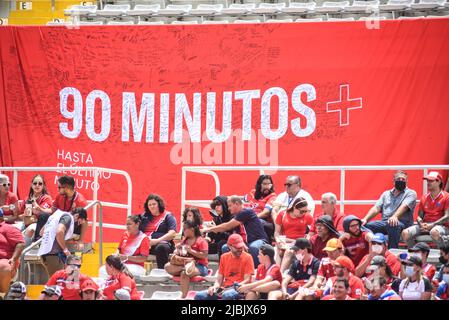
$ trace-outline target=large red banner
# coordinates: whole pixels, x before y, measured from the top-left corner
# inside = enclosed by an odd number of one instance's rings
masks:
[[[158,193],[166,200],[167,208],[179,218],[181,203],[181,166],[211,166],[264,165],[275,166],[449,164],[447,119],[449,102],[449,19],[422,19],[414,21],[382,21],[379,26],[364,22],[284,24],[165,26],[111,26],[70,29],[59,27],[0,27],[0,166],[96,166],[125,170],[131,175],[133,186],[133,213],[141,212],[144,200],[149,193]],[[392,187],[391,172],[357,172],[347,176],[347,199],[376,199],[383,190]],[[340,194],[339,172],[296,172],[301,175],[304,187],[317,200],[324,191]],[[220,172],[221,194],[244,194],[254,186],[259,172]],[[123,178],[105,175],[100,178],[99,199],[112,202],[126,202],[126,184]],[[210,177],[187,174],[187,199],[211,199],[215,192]],[[73,171],[79,190],[91,199],[93,177],[88,171]],[[105,223],[124,223],[124,211],[105,209]],[[26,196],[32,173],[20,174],[19,192],[21,199]],[[413,172],[409,183],[418,193],[422,192],[421,172]],[[285,176],[294,172],[280,172],[274,175],[276,191],[281,193]],[[44,173],[53,195],[57,192],[53,182],[60,173]],[[118,231],[108,230],[105,240],[116,240]],[[355,209],[351,213],[363,216],[365,210]]]

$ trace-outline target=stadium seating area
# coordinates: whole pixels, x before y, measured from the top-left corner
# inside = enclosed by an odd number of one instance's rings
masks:
[[[35,24],[60,25],[135,25],[188,24],[245,23],[274,22],[305,22],[328,21],[346,21],[380,19],[410,19],[444,17],[449,16],[449,3],[445,0],[402,0],[336,1],[294,2],[279,0],[279,2],[269,3],[256,0],[242,0],[243,3],[234,3],[230,0],[101,0],[85,2],[80,6],[80,1],[66,0],[32,0],[29,9],[19,8],[19,2],[11,2],[10,15],[5,17],[10,25],[31,25]]]

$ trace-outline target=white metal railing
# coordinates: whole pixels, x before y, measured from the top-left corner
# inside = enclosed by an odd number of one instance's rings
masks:
[[[380,166],[370,165],[364,165],[360,166],[186,166],[182,167],[181,205],[182,212],[185,209],[186,205],[190,205],[204,208],[208,208],[212,199],[202,200],[190,200],[186,199],[186,178],[187,172],[191,172],[213,176],[215,184],[215,196],[220,195],[220,181],[215,171],[259,171],[260,176],[266,172],[281,171],[340,171],[340,195],[338,203],[340,206],[340,211],[344,212],[344,205],[364,205],[375,204],[378,199],[362,200],[350,200],[346,199],[345,194],[346,172],[353,171],[382,171],[405,170],[411,171],[422,170],[423,176],[427,175],[429,170],[442,169],[449,170],[449,165],[384,165]],[[423,193],[427,193],[427,185],[424,179],[423,184]],[[320,200],[315,200],[315,204],[320,204]]]
[[[131,215],[132,205],[132,183],[130,175],[126,171],[99,167],[0,167],[0,172],[9,171],[13,171],[13,192],[17,194],[18,186],[18,176],[19,172],[57,172],[65,170],[68,171],[92,171],[94,179],[93,198],[92,200],[88,200],[89,203],[95,203],[98,199],[98,178],[101,173],[109,173],[124,176],[127,182],[127,204],[101,201],[102,207],[109,207],[113,208],[126,209],[127,213],[127,217]],[[97,206],[93,206],[92,209],[93,215],[92,222],[88,222],[91,227],[92,225],[92,242],[96,243],[96,228],[100,225],[106,228],[119,229],[123,230],[126,229],[125,224],[111,224],[103,223],[102,216],[97,224]],[[101,226],[99,232],[103,231]]]

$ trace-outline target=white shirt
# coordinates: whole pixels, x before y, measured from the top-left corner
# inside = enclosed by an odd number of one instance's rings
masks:
[[[421,279],[418,283],[417,281],[413,282],[409,281],[407,287],[405,287],[405,282],[406,284],[407,279],[403,279],[400,284],[399,290],[400,294],[402,291],[402,299],[405,300],[421,300],[421,294],[425,292],[425,284],[423,279]]]
[[[307,201],[308,207],[312,216],[313,216],[315,207],[315,204],[313,199],[311,195],[306,191],[302,189],[296,194],[297,195],[293,198],[289,198],[289,196],[287,192],[283,192],[277,196],[277,197],[273,203],[273,207],[277,206],[281,207],[280,208],[278,212],[285,210],[290,207],[297,198],[302,197]]]

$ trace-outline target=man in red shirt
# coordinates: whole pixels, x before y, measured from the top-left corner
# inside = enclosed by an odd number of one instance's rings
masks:
[[[260,249],[259,258],[260,263],[257,269],[255,281],[250,283],[239,286],[237,291],[245,295],[245,300],[257,300],[261,298],[267,299],[269,292],[277,290],[281,287],[282,279],[282,275],[280,271],[280,267],[276,264],[274,259],[275,251],[273,247],[269,244],[265,244]]]
[[[84,282],[89,281],[93,281],[89,277],[80,273],[81,263],[81,257],[74,255],[70,255],[67,259],[64,269],[58,271],[52,275],[46,284],[47,287],[56,285],[60,287],[61,289],[64,300],[81,300],[80,294],[80,290],[83,286]]]
[[[324,215],[317,219],[315,223],[317,233],[309,239],[312,245],[312,253],[316,258],[320,260],[326,256],[326,253],[322,250],[326,247],[326,243],[333,238],[338,238],[340,235],[338,231],[334,227],[331,217],[327,215]]]
[[[3,211],[4,217],[4,221],[7,223],[13,223],[17,220],[19,211],[18,208],[18,197],[14,193],[9,191],[11,184],[8,176],[0,173],[0,207]]]
[[[6,223],[5,224],[3,211],[0,207],[0,293],[7,293],[10,283],[16,272],[19,264],[19,259],[24,247],[24,239],[20,231],[15,227]]]
[[[330,192],[322,194],[321,203],[322,211],[314,216],[314,221],[311,226],[310,230],[307,237],[309,239],[316,234],[316,222],[318,218],[324,215],[327,215],[331,217],[334,226],[337,231],[342,232],[344,231],[343,226],[343,220],[345,216],[344,214],[340,212],[336,206],[337,198],[335,194]]]
[[[358,265],[363,257],[369,253],[369,244],[371,239],[373,235],[368,229],[362,226],[362,220],[353,215],[350,215],[344,218],[343,224],[345,233],[340,236],[340,241],[341,240],[345,248],[345,255],[349,257],[355,265]]]
[[[333,262],[340,256],[344,255],[344,250],[342,242],[338,238],[333,238],[327,241],[326,246],[323,251],[327,253],[327,257],[323,257],[320,262],[320,266],[318,271],[317,278],[314,283],[313,288],[315,291],[319,291],[323,286],[327,280],[335,275],[334,273]]]
[[[371,239],[371,244],[369,250],[369,254],[365,255],[361,260],[359,264],[355,270],[355,275],[359,277],[363,277],[366,273],[366,269],[369,267],[374,256],[378,256],[379,255],[385,257],[386,262],[395,276],[398,276],[401,269],[401,263],[399,259],[387,249],[387,238],[384,234],[380,233],[375,233]]]
[[[356,299],[360,299],[365,292],[365,287],[363,281],[359,278],[353,275],[354,269],[354,265],[352,261],[348,257],[344,256],[339,256],[333,263],[335,276],[328,280],[324,289],[324,296],[328,296],[332,291],[333,286],[338,278],[344,278],[348,280],[349,284],[349,290],[348,294],[351,298]],[[325,297],[324,300],[332,299],[332,297]]]
[[[419,205],[418,219],[416,224],[402,231],[402,238],[406,241],[409,248],[413,247],[416,237],[422,234],[430,234],[433,240],[439,247],[443,247],[445,243],[442,237],[449,236],[449,193],[443,190],[442,176],[437,172],[433,171],[422,179],[427,180],[427,188],[429,192],[421,197]]]
[[[85,198],[82,194],[75,190],[75,181],[73,177],[65,175],[58,178],[58,194],[54,200],[52,206],[52,213],[59,209],[59,210],[67,212],[72,212],[76,208],[82,208],[86,207],[88,203]],[[47,221],[51,214],[45,213],[40,213],[36,226],[35,236],[33,241],[37,241],[40,237],[40,231]]]
[[[249,253],[245,252],[246,247],[242,237],[238,234],[233,234],[229,236],[227,243],[230,251],[221,255],[217,278],[213,286],[207,290],[198,292],[194,299],[197,300],[216,300],[220,298],[224,300],[236,300],[243,297],[237,290],[239,286],[244,285],[251,282],[251,278],[254,272],[254,265],[252,257]]]

